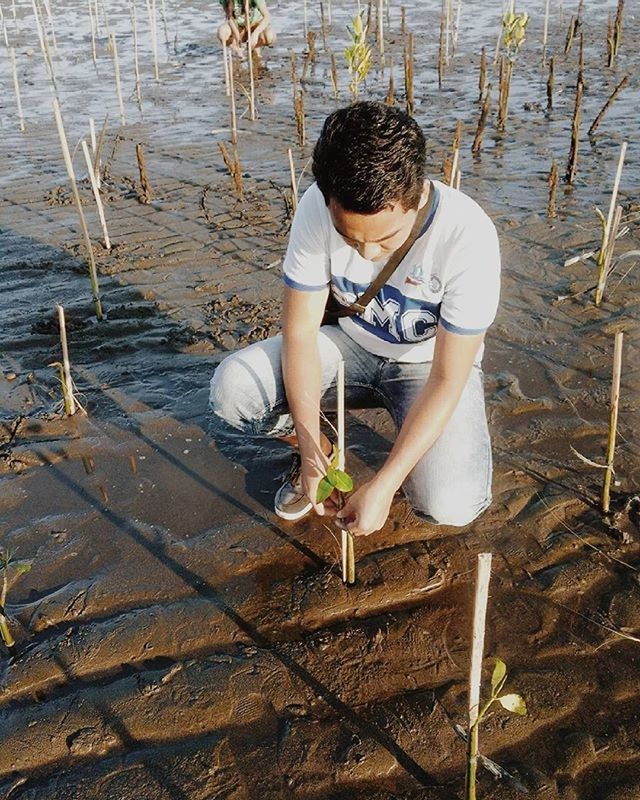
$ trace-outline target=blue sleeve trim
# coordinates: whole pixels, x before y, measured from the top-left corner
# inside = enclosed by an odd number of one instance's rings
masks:
[[[439,321],[446,330],[453,333],[461,335],[477,335],[485,332],[489,326],[477,329],[472,329],[462,328],[455,325],[451,323],[446,320],[441,316]]]
[[[320,291],[325,289],[329,286],[329,282],[319,285],[308,285],[297,282],[290,278],[289,276],[285,275],[284,277],[284,281],[287,286],[293,289],[300,291],[309,292],[313,292]]]

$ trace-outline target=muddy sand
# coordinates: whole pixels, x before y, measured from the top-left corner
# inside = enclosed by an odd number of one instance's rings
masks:
[[[636,800],[640,795],[640,573],[638,400],[640,383],[638,334],[640,271],[629,259],[614,272],[602,308],[593,307],[594,261],[562,266],[568,257],[596,247],[600,231],[593,205],[607,209],[622,140],[630,141],[619,194],[626,233],[615,253],[640,249],[638,90],[640,27],[634,3],[625,8],[622,43],[613,69],[606,69],[605,29],[613,3],[584,4],[585,89],[577,177],[572,191],[559,182],[556,219],[547,219],[547,176],[553,157],[565,174],[578,63],[578,44],[564,55],[565,32],[578,3],[551,4],[548,53],[556,55],[554,109],[546,110],[546,69],[540,65],[544,2],[527,5],[532,21],[514,69],[507,131],[496,134],[496,70],[493,63],[500,7],[464,2],[456,50],[439,91],[436,72],[440,3],[407,2],[407,27],[415,33],[415,116],[428,133],[430,174],[439,179],[458,118],[462,123],[462,188],[486,208],[500,231],[504,268],[502,306],[486,342],[486,392],[495,455],[494,504],[478,521],[462,531],[419,524],[399,498],[383,531],[357,542],[357,585],[346,589],[338,577],[336,542],[318,518],[285,525],[271,513],[272,496],[289,458],[278,446],[217,449],[206,437],[209,376],[227,352],[278,331],[282,261],[290,222],[288,146],[301,173],[326,113],[349,99],[342,52],[354,4],[335,0],[327,45],[337,53],[340,94],[335,100],[317,7],[308,9],[318,55],[304,81],[308,144],[299,147],[292,110],[289,51],[304,60],[301,4],[283,0],[274,10],[279,38],[255,84],[259,119],[249,122],[245,93],[238,87],[239,147],[245,200],[238,200],[217,145],[230,137],[220,53],[211,35],[220,13],[216,4],[168,2],[156,4],[160,83],[154,82],[149,22],[144,4],[137,3],[142,112],[136,106],[129,4],[105,1],[109,30],[116,32],[127,125],[121,127],[105,18],[101,8],[94,68],[88,13],[81,3],[51,2],[58,52],[48,28],[52,62],[97,261],[106,321],[94,319],[84,250],[52,115],[49,84],[29,3],[3,4],[8,40],[15,48],[27,132],[20,134],[8,58],[0,75],[0,534],[2,546],[34,565],[11,585],[7,606],[19,653],[0,662],[0,796],[14,800],[196,800],[266,798],[441,799],[463,795],[465,747],[456,726],[464,727],[476,554],[494,553],[486,644],[485,679],[498,655],[509,665],[508,689],[526,698],[528,716],[491,713],[481,731],[481,752],[506,771],[500,779],[481,769],[478,796],[495,800],[527,796],[544,800]],[[570,448],[601,462],[606,447],[613,336],[626,331],[613,509],[605,518],[598,508],[602,472],[579,461]],[[355,411],[348,414],[348,465],[359,482],[385,458],[395,433],[383,411]],[[91,115],[99,132],[108,110],[102,155],[102,194],[113,250],[105,251],[80,148]],[[59,414],[57,301],[66,307],[73,374],[88,416]],[[480,158],[469,152],[478,116],[478,65],[480,48],[486,46],[494,99]],[[403,103],[399,4],[392,4],[385,49],[393,56],[397,102]],[[624,74],[630,79],[591,141],[585,131]],[[135,144],[142,143],[153,197],[141,203]],[[384,99],[390,74],[372,70],[365,97]],[[236,83],[248,86],[245,64],[236,66]]]

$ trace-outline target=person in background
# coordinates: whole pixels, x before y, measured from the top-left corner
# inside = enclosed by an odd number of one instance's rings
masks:
[[[220,0],[226,16],[226,21],[219,26],[218,37],[221,43],[230,47],[242,59],[243,51],[242,44],[246,43],[249,30],[251,50],[260,58],[260,48],[264,46],[270,46],[274,44],[276,37],[271,24],[271,18],[265,0],[249,0],[249,22],[245,18],[245,0]]]

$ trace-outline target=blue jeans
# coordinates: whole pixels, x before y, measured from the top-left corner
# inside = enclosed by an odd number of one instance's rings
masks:
[[[474,366],[459,402],[442,433],[404,481],[403,490],[414,511],[434,523],[458,526],[467,525],[490,505],[491,497],[492,456],[484,403],[483,378],[481,368]],[[218,367],[211,381],[210,403],[214,416],[246,435],[260,437],[280,437],[294,433],[293,421],[289,413],[281,371],[281,335],[252,345],[225,358]],[[398,431],[429,374],[432,363],[400,363],[374,355],[363,349],[337,326],[323,326],[317,336],[322,372],[321,386],[324,403],[335,397],[335,384],[339,360],[345,360],[345,397],[347,408],[380,407],[389,410]]]

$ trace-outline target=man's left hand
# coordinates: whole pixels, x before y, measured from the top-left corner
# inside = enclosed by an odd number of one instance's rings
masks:
[[[362,536],[368,535],[382,528],[387,520],[395,491],[387,486],[381,484],[379,480],[375,478],[357,489],[347,500],[344,507],[336,514],[336,522],[355,535]]]

